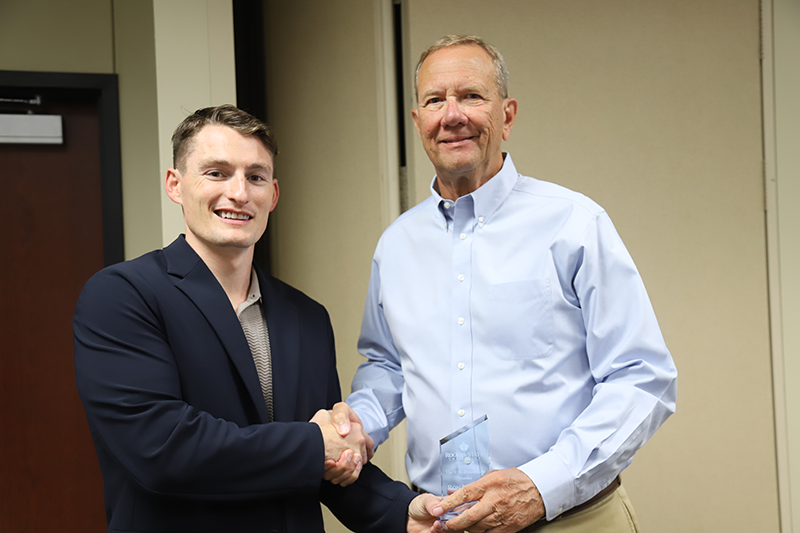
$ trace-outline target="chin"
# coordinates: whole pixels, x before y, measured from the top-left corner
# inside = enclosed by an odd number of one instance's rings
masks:
[[[215,245],[221,248],[248,248],[253,246],[258,239],[248,238],[230,238],[221,237],[210,241]]]
[[[254,246],[257,240],[247,240],[243,241],[239,240],[230,241],[223,245],[229,247],[246,249]]]
[[[457,162],[452,162],[445,164],[440,167],[446,171],[451,174],[462,174],[469,173],[476,169],[479,166],[473,161],[459,161]]]

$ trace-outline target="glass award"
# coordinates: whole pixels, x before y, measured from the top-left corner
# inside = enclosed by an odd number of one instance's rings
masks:
[[[442,496],[446,497],[462,487],[480,478],[490,467],[490,455],[488,425],[488,415],[484,415],[440,440],[440,453]],[[458,506],[443,515],[440,520],[446,521],[456,516],[476,503],[476,501],[471,501]]]

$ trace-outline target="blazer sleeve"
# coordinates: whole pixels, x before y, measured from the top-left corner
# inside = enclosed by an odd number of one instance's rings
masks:
[[[102,465],[104,459],[115,464],[111,470],[123,473],[148,491],[190,498],[240,500],[318,491],[323,472],[324,444],[318,426],[307,422],[291,422],[245,425],[199,410],[183,400],[181,381],[164,322],[164,314],[176,309],[164,309],[163,293],[173,288],[168,281],[159,286],[145,273],[111,267],[100,272],[87,283],[78,301],[73,322],[76,380]]]

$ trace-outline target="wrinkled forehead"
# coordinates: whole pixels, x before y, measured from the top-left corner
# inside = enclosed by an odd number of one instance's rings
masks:
[[[454,87],[466,84],[476,85],[486,88],[496,85],[493,63],[488,53],[477,45],[458,45],[441,49],[431,53],[420,66],[417,78],[417,91],[420,95],[434,88]]]

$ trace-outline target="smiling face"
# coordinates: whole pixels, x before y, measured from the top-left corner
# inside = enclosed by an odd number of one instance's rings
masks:
[[[273,155],[256,137],[243,135],[228,126],[206,125],[194,136],[182,169],[169,168],[165,182],[166,192],[171,199],[183,207],[186,230],[186,240],[201,257],[207,259],[209,255],[228,256],[243,252],[252,254],[252,248],[265,231],[270,213],[276,206],[279,194],[277,181],[273,177]]]
[[[498,92],[492,60],[488,53],[478,45],[457,45],[434,51],[423,61],[418,74],[418,108],[412,110],[412,117],[424,147],[436,170],[439,193],[452,199],[475,190],[498,172],[503,164],[501,142],[509,138],[516,114],[517,103],[514,99],[501,97]]]

